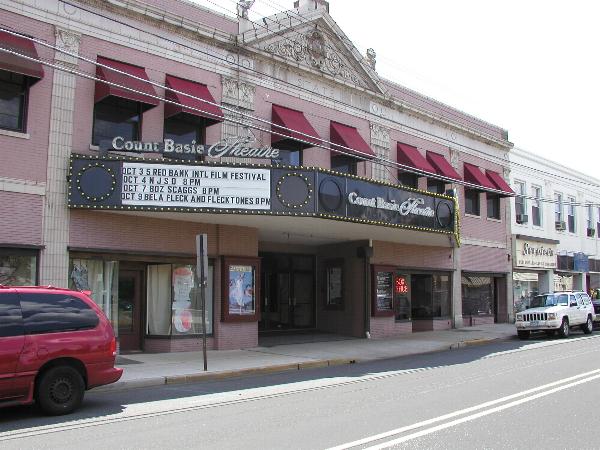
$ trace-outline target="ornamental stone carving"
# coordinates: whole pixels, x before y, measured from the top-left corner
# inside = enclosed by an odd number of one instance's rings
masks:
[[[222,77],[223,94],[222,101],[224,103],[239,106],[246,109],[254,110],[255,86],[244,81],[226,77]]]
[[[336,78],[341,78],[343,81],[350,82],[358,86],[366,87],[360,76],[353,70],[342,56],[327,41],[323,33],[316,29],[311,29],[309,32],[301,33],[293,39],[284,39],[279,41],[266,44],[264,50],[272,54],[293,60],[298,63],[303,63],[312,68]]]
[[[375,123],[370,123],[371,139],[372,144],[380,147],[389,148],[390,144],[390,137],[388,129],[380,125]]]
[[[373,48],[368,48],[366,54],[366,62],[369,67],[373,70],[375,71],[376,65],[376,53]]]
[[[55,29],[56,47],[61,50],[67,51],[76,55],[78,54],[81,39],[81,35],[65,29],[57,28]],[[64,53],[61,51],[56,51],[54,60],[73,65],[78,65],[78,59],[74,56]]]
[[[256,0],[239,0],[237,3],[237,13],[238,17],[240,17],[244,19],[248,19],[248,13],[250,9],[253,5],[255,1]]]
[[[450,164],[451,164],[453,168],[457,169],[459,166],[459,151],[456,149],[450,148]]]

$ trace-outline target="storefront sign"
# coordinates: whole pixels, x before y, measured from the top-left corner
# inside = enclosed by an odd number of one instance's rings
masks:
[[[273,159],[279,158],[279,150],[269,146],[259,147],[251,147],[250,144],[253,143],[253,138],[246,138],[226,139],[210,145],[205,145],[197,143],[194,139],[189,143],[177,143],[171,139],[165,139],[160,142],[147,142],[127,140],[121,136],[117,136],[111,141],[104,141],[100,142],[100,152],[103,153],[116,151],[138,153],[142,154],[147,153],[158,153],[168,158],[185,159],[195,159],[199,156],[207,156],[213,158],[231,157],[250,158]]]
[[[84,155],[72,155],[69,176],[69,207],[84,209],[225,214],[251,214],[310,217],[447,234],[454,234],[456,229],[455,200],[448,196],[409,189],[399,186],[314,168],[201,162],[176,162],[163,159],[147,160],[123,156],[95,157]]]
[[[516,267],[523,267],[549,269],[557,267],[556,245],[533,241],[518,239],[516,239],[515,259],[514,262]]]

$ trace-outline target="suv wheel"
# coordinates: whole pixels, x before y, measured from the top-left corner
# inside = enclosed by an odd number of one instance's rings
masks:
[[[590,315],[588,315],[586,323],[581,326],[582,331],[586,334],[591,334],[593,331],[593,323],[592,319]]]
[[[53,415],[61,415],[70,413],[78,407],[79,407],[83,399],[85,389],[85,385],[81,375],[77,370],[69,366],[59,366],[50,369],[42,375],[39,381],[36,397],[36,399],[40,407],[46,414]]]
[[[519,339],[524,340],[525,340],[529,339],[530,335],[530,331],[526,330],[520,330],[517,332],[518,334]]]
[[[558,333],[560,337],[565,338],[569,336],[570,332],[568,318],[564,317],[562,321],[561,327],[558,329]]]

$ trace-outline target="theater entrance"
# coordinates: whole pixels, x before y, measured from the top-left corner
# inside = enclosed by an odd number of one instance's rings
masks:
[[[311,255],[296,255],[273,253],[262,253],[261,258],[261,314],[259,325],[259,331],[276,331],[310,329],[315,327],[315,257]]]

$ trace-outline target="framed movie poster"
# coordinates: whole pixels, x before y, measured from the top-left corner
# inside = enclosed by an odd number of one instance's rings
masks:
[[[394,295],[394,278],[395,271],[393,267],[381,266],[372,266],[372,284],[373,288],[372,297],[372,316],[390,316],[394,315],[394,307],[393,303]]]
[[[344,278],[343,267],[344,262],[343,259],[335,259],[333,260],[329,260],[325,262],[325,278],[324,276],[326,300],[325,307],[328,309],[343,309]]]
[[[248,322],[257,321],[259,316],[259,308],[260,302],[259,289],[260,283],[258,279],[260,273],[259,258],[232,257],[223,259],[223,270],[222,275],[223,285],[222,320],[234,322]]]

